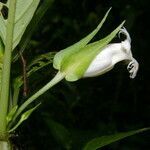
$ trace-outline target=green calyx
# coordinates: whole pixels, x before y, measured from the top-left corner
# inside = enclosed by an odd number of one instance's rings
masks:
[[[100,51],[112,40],[119,31],[122,26],[123,26],[124,22],[123,22],[112,32],[109,35],[102,39],[93,43],[88,44],[91,40],[97,33],[100,29],[105,21],[111,9],[111,7],[107,12],[102,20],[95,30],[93,31],[88,35],[84,38],[78,42],[67,48],[63,50],[62,50],[55,55],[53,64],[54,68],[59,70],[61,73],[65,74],[65,79],[68,81],[75,81],[81,78],[82,78],[88,67],[93,60]]]

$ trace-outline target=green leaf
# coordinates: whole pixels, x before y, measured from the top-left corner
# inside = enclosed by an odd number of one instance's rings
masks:
[[[32,113],[32,112],[38,108],[41,103],[37,104],[34,108],[30,109],[21,115],[21,117],[17,124],[12,128],[8,131],[11,132],[18,128],[23,121],[27,120]]]
[[[39,25],[41,22],[42,17],[44,16],[47,11],[52,5],[54,1],[55,0],[45,0],[41,2],[40,5],[35,13],[35,16],[34,14],[33,18],[27,28],[19,44],[19,51],[20,51],[23,52],[28,44],[29,44],[30,41],[32,36],[37,29]],[[18,52],[18,51],[15,51],[14,57],[13,58],[13,62],[17,60],[20,56]]]
[[[16,6],[15,21],[14,31],[13,38],[13,49],[15,48],[20,41],[23,34],[27,26],[31,20],[38,5],[40,1],[41,0],[17,0]],[[7,19],[5,20],[1,14],[0,16],[0,27],[1,25],[0,32],[0,37],[1,37],[4,44],[5,46],[6,42],[6,31],[7,23]],[[7,4],[6,5],[8,8],[9,11],[9,4],[10,0],[8,0]]]
[[[54,54],[55,56],[56,52],[49,52],[45,54],[43,54],[37,57],[33,60],[32,61],[27,67],[27,77],[29,77],[41,69],[45,67],[53,62]],[[13,86],[14,84],[14,88],[19,88],[21,87],[23,83],[22,76],[18,76],[14,81]]]
[[[12,119],[18,108],[18,105],[17,105],[15,106],[14,106],[8,114],[6,118],[7,122],[8,125],[9,123]]]
[[[53,61],[54,55],[57,53],[55,52],[49,52],[45,54],[43,54],[37,57],[33,60],[32,61],[27,67],[27,77],[28,77],[37,71],[52,63]]]
[[[95,58],[97,54],[101,52],[104,47],[112,40],[119,31],[122,26],[123,26],[124,22],[122,22],[116,29],[103,39],[99,41],[89,44],[79,50],[78,52],[71,55],[63,61],[61,65],[60,72],[65,73],[66,76],[65,77],[67,81],[75,81],[82,77],[90,64],[94,58]]]
[[[57,142],[63,145],[64,148],[68,150],[71,148],[71,144],[72,142],[70,132],[61,124],[57,122],[56,122],[53,120],[49,118],[45,120],[51,132],[51,133],[54,137]]]
[[[132,135],[140,133],[144,131],[150,130],[150,128],[142,128],[144,129],[135,130],[127,132],[119,133],[112,135],[104,136],[96,138],[88,142],[83,149],[84,150],[95,150],[99,148],[101,148],[107,145],[120,140]]]
[[[55,55],[53,64],[54,68],[60,70],[61,66],[61,65],[66,59],[72,55],[73,55],[79,51],[80,51],[81,47],[82,48],[91,41],[91,39],[95,36],[102,26],[106,19],[111,9],[111,7],[107,12],[102,20],[97,27],[97,28],[84,38],[78,42],[70,46],[65,49],[60,51],[60,52]]]

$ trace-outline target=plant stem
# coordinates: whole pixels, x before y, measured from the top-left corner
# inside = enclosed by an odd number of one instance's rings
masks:
[[[6,132],[6,118],[8,107],[9,94],[10,78],[11,60],[11,55],[13,44],[13,33],[14,29],[15,15],[16,4],[16,0],[11,0],[9,6],[9,12],[7,25],[6,34],[6,38],[5,49],[3,65],[2,74],[2,81],[0,97],[0,132],[2,133]]]
[[[12,149],[11,145],[9,141],[0,141],[0,150],[12,150]]]
[[[13,101],[12,106],[12,107],[16,106],[18,101],[19,91],[20,93],[20,89],[21,88],[17,87],[15,88],[14,89],[13,98],[12,103]]]
[[[16,119],[22,112],[27,106],[35,100],[49,89],[55,85],[59,82],[64,78],[64,75],[62,73],[58,72],[54,78],[48,83],[33,95],[22,104],[19,108],[17,112],[13,118],[13,119],[9,127],[7,128],[11,129],[10,128]]]

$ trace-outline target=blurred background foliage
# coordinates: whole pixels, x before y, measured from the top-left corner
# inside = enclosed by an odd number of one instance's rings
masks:
[[[94,78],[90,78],[82,79],[76,82],[71,83],[64,81],[51,89],[38,99],[42,104],[38,110],[17,130],[16,136],[12,139],[19,149],[28,150],[80,150],[86,142],[93,138],[118,132],[141,128],[150,126],[150,89],[149,85],[150,81],[149,77],[150,71],[149,67],[150,63],[149,37],[150,33],[149,27],[150,25],[149,21],[150,7],[149,0],[96,0],[55,0],[50,7],[44,17],[41,21],[28,46],[28,47],[24,53],[24,57],[29,65],[33,57],[52,51],[58,51],[76,42],[95,28],[104,15],[107,10],[111,7],[113,8],[101,31],[96,37],[95,39],[99,39],[108,34],[124,20],[126,20],[125,26],[131,35],[132,41],[132,50],[135,57],[138,60],[140,67],[137,77],[133,80],[130,80],[126,67],[119,64],[111,71],[104,75]],[[103,150],[150,150],[150,138],[149,131],[141,134],[133,136],[119,142],[106,146]],[[52,78],[56,73],[51,64],[34,74],[28,81],[28,85],[29,95],[35,92]],[[14,75],[21,71],[21,61],[19,60],[15,65]],[[20,95],[20,102],[25,98]]]

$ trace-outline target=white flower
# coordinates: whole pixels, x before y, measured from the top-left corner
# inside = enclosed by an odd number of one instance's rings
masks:
[[[136,75],[138,70],[139,66],[138,62],[133,58],[131,50],[131,39],[129,34],[125,28],[121,28],[119,34],[119,38],[121,33],[125,35],[126,37],[127,38],[123,41],[119,43],[113,43],[108,45],[97,55],[88,68],[84,75],[84,77],[90,77],[97,76],[103,74],[107,72],[113,68],[115,64],[121,61],[124,61],[129,64],[128,65],[127,68],[130,74],[130,78],[135,78]]]

